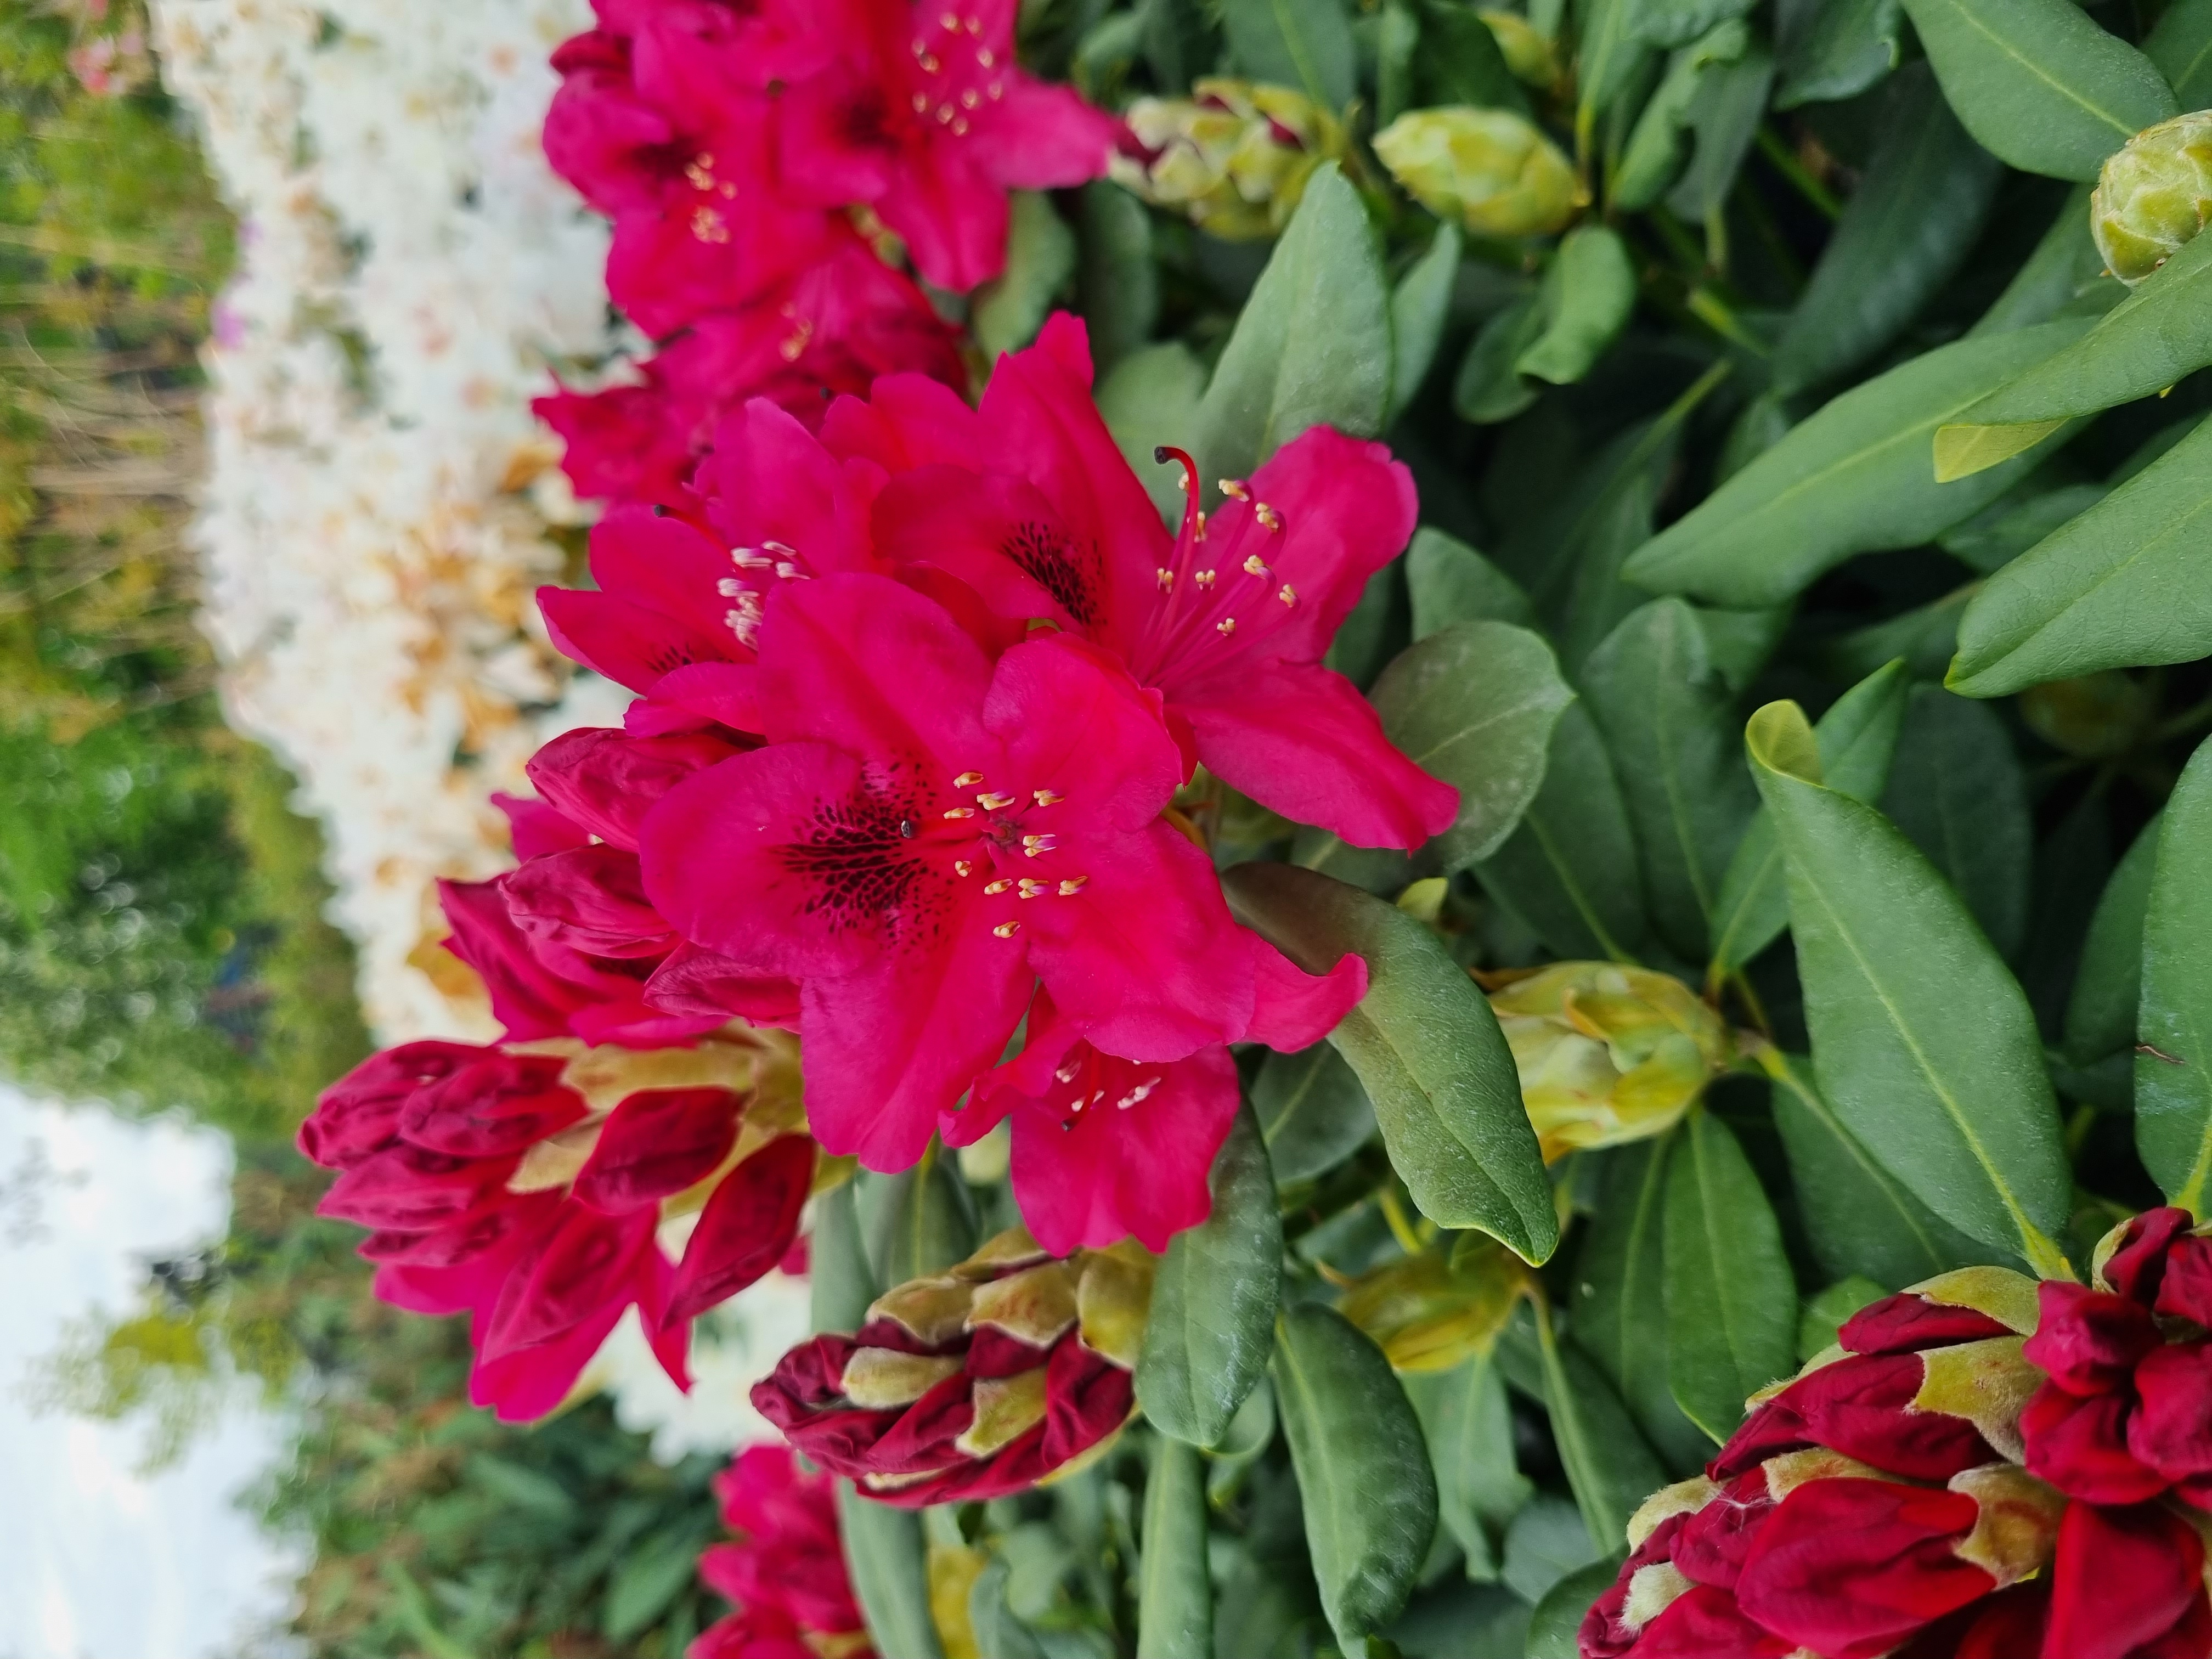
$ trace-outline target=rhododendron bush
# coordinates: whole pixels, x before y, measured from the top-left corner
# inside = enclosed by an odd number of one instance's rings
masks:
[[[923,3],[919,0],[599,0],[548,53],[544,157],[574,195],[536,211],[603,246],[618,345],[549,362],[534,397],[589,533],[524,626],[608,712],[550,738],[498,797],[513,860],[447,872],[433,969],[482,994],[492,1029],[400,1042],[331,1087],[301,1135],[393,1304],[469,1319],[477,1404],[531,1420],[592,1389],[610,1332],[632,1328],[683,1389],[698,1321],[804,1274],[815,1328],[744,1394],[782,1440],[738,1455],[704,1575],[735,1607],[694,1655],[1362,1654],[2196,1659],[2212,1654],[2212,586],[2200,549],[2212,305],[2204,296],[2212,7],[1719,0]]]

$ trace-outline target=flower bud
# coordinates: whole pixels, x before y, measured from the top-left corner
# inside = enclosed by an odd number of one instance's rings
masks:
[[[1339,1311],[1378,1344],[1395,1370],[1413,1373],[1451,1370],[1475,1354],[1488,1352],[1529,1285],[1526,1271],[1505,1247],[1476,1235],[1467,1235],[1456,1249],[1447,1242],[1362,1276],[1348,1287],[1339,1302]]]
[[[1510,71],[1517,80],[1539,88],[1550,88],[1559,77],[1559,63],[1553,40],[1518,13],[1498,9],[1483,9],[1477,14],[1492,36]]]
[[[700,1577],[733,1604],[733,1613],[707,1629],[687,1651],[686,1659],[768,1659],[769,1656],[812,1654],[823,1659],[872,1659],[872,1650],[854,1593],[838,1529],[832,1481],[826,1474],[805,1471],[786,1447],[758,1445],[742,1449],[713,1483],[723,1522],[736,1539],[708,1548],[699,1560]]]
[[[1000,1496],[1037,1484],[1102,1449],[1133,1413],[1133,1371],[1148,1314],[1155,1260],[1133,1241],[1057,1260],[1046,1255],[1022,1228],[1004,1231],[947,1272],[908,1281],[878,1297],[856,1334],[821,1335],[791,1351],[751,1395],[753,1404],[813,1464],[854,1479],[866,1495],[903,1508]]]
[[[1224,240],[1250,240],[1279,234],[1297,205],[1309,176],[1322,161],[1342,155],[1343,129],[1329,112],[1290,88],[1225,79],[1202,79],[1194,83],[1191,100],[1139,98],[1125,115],[1139,153],[1115,155],[1109,175],[1149,203],[1182,209],[1195,225]]]
[[[2212,204],[2212,111],[2180,115],[2142,131],[2105,161],[2090,205],[2092,234],[2111,273],[2130,286],[2143,281],[2202,229]]]
[[[1515,1058],[1525,1104],[1547,1163],[1576,1148],[1606,1146],[1662,1133],[1674,1124],[1726,1062],[1731,1048],[1727,1028],[1715,1012],[1680,981],[1663,974],[1606,963],[1566,963],[1508,980],[1489,997]]]
[[[1503,110],[1453,106],[1409,111],[1374,137],[1374,151],[1401,185],[1431,211],[1480,235],[1518,238],[1550,234],[1564,228],[1589,199],[1568,159],[1540,130],[1521,116]]]

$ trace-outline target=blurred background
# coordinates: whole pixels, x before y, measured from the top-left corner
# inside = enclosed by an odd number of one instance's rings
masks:
[[[526,405],[551,363],[586,374],[613,349],[592,224],[560,194],[536,156],[550,43],[587,22],[579,3],[354,7],[0,0],[0,1285],[1,1655],[11,1659],[181,1659],[204,1655],[674,1656],[713,1613],[692,1571],[715,1526],[706,1478],[744,1424],[700,1422],[610,1361],[609,1393],[532,1431],[503,1428],[465,1406],[463,1332],[375,1304],[349,1229],[313,1217],[322,1182],[290,1146],[313,1096],[384,1036],[479,1035],[484,1016],[424,925],[431,878],[495,869],[504,852],[489,798],[542,736],[587,716],[532,628],[527,588],[574,560],[580,532]]]

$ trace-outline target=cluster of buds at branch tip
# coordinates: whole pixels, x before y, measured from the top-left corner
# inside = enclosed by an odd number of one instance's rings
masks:
[[[1139,98],[1131,105],[1125,118],[1136,152],[1115,155],[1109,175],[1150,203],[1182,210],[1200,228],[1226,240],[1259,239],[1280,234],[1299,203],[1307,180],[1322,161],[1343,155],[1344,130],[1330,112],[1291,88],[1226,79],[1200,79],[1189,99]]]
[[[1467,1233],[1433,1243],[1419,1252],[1362,1275],[1344,1287],[1338,1310],[1377,1344],[1395,1370],[1403,1372],[1441,1372],[1491,1351],[1522,1297],[1535,1291],[1531,1271],[1504,1246],[1480,1234]]]
[[[1373,137],[1373,149],[1399,184],[1432,213],[1478,235],[1518,239],[1553,234],[1565,228],[1589,202],[1589,191],[1568,159],[1540,129],[1517,114],[1504,110],[1452,106],[1407,112]]]
[[[2091,230],[2111,274],[2131,286],[2146,279],[2200,232],[2212,207],[2212,111],[2184,114],[2142,131],[2104,162],[2090,204]]]
[[[1686,984],[1665,974],[1607,963],[1562,963],[1534,971],[1482,976],[1516,1062],[1524,1103],[1547,1163],[1575,1150],[1610,1146],[1661,1134],[1674,1126],[1732,1057],[1731,1036],[1723,1019]]]
[[[1018,1227],[999,1235],[946,1272],[908,1281],[878,1298],[855,1334],[820,1335],[791,1351],[751,1395],[753,1404],[811,1463],[854,1480],[865,1495],[904,1508],[1004,1496],[1070,1471],[1099,1455],[1134,1412],[1133,1372],[1148,1318],[1155,1259],[1133,1241],[1054,1259]]]

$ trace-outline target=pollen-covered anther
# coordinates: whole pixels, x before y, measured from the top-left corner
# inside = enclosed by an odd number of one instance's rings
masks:
[[[918,92],[913,94],[911,101],[914,112],[918,114],[926,112],[929,106],[927,94]]]
[[[1220,619],[1215,625],[1217,632],[1224,636],[1234,634],[1237,624],[1235,617],[1229,617]]]
[[[999,878],[988,883],[983,891],[989,896],[999,896],[1009,890],[1014,884],[1011,878]]]
[[[982,781],[984,775],[981,771],[972,769],[963,772],[953,780],[953,787],[957,788],[969,788]]]
[[[1039,835],[1023,836],[1024,852],[1027,856],[1036,857],[1055,849],[1057,843],[1056,836],[1048,834]]]
[[[771,568],[775,562],[757,549],[747,547],[736,547],[730,550],[732,562],[738,568],[757,570]]]
[[[1004,83],[994,80],[987,87],[987,94],[991,100],[997,101],[1002,100],[1004,94]],[[987,69],[990,68],[994,61],[988,50],[978,52],[978,62]]]
[[[951,131],[955,137],[965,136],[969,130],[969,124],[965,116],[955,118],[951,125]]]
[[[1254,511],[1255,519],[1270,532],[1279,532],[1282,528],[1283,521],[1278,511],[1265,501],[1255,503]]]
[[[976,817],[976,809],[963,806],[945,810],[942,816],[947,820],[961,820]]]
[[[957,112],[954,106],[950,101],[939,106],[935,113],[935,118],[940,125],[949,125],[953,119]]]
[[[811,580],[810,574],[797,564],[787,561],[778,562],[775,567],[775,574],[780,578],[789,580]]]
[[[933,55],[924,52],[918,59],[919,66],[927,74],[934,75],[941,72],[942,65],[940,61]]]
[[[1242,567],[1246,574],[1257,577],[1266,577],[1272,574],[1270,568],[1256,555],[1249,555]]]
[[[948,33],[957,33],[960,22],[956,13],[948,10],[941,14],[939,21],[940,27]]]
[[[1042,895],[1052,888],[1051,881],[1024,878],[1019,880],[1019,898],[1031,899]]]
[[[1039,807],[1046,807],[1060,804],[1065,799],[1065,796],[1048,788],[1041,788],[1032,791],[1032,797],[1036,805]]]
[[[1018,798],[1014,793],[1003,792],[987,792],[975,796],[979,806],[987,811],[1000,811],[1014,804]]]
[[[999,939],[1011,939],[1019,931],[1021,925],[1018,921],[1009,921],[994,926],[991,931]]]
[[[1170,568],[1162,567],[1156,570],[1156,584],[1162,592],[1170,591],[1174,586],[1175,573]]]
[[[1158,1086],[1162,1079],[1156,1076],[1145,1080],[1129,1092],[1118,1099],[1116,1103],[1118,1109],[1126,1110],[1146,1099]]]
[[[959,101],[963,108],[972,110],[977,107],[981,101],[980,94],[972,88],[963,91],[961,94]]]
[[[695,209],[691,221],[691,228],[696,240],[712,245],[726,244],[730,240],[730,233],[720,214],[712,207],[702,205]]]
[[[1062,1083],[1073,1083],[1080,1070],[1080,1062],[1071,1060],[1056,1068],[1054,1074],[1056,1079]]]
[[[965,859],[955,859],[953,867],[957,877],[966,878],[973,874],[975,866],[972,861]]]
[[[1070,896],[1079,893],[1087,883],[1087,875],[1079,875],[1060,880],[1057,890],[1059,896]]]
[[[771,538],[763,540],[762,547],[764,551],[787,559],[796,559],[799,556],[799,551],[796,548],[775,539]],[[795,315],[790,309],[787,307],[786,315]]]
[[[1295,590],[1287,583],[1280,587],[1276,596],[1285,606],[1294,606],[1297,599]]]
[[[965,30],[972,36],[980,36],[981,30],[981,21],[979,15],[970,14],[965,20]]]
[[[1206,537],[1206,514],[1201,510],[1194,514],[1194,542],[1204,542]]]
[[[1231,478],[1223,478],[1218,481],[1218,488],[1222,495],[1239,501],[1249,500],[1249,489],[1243,481]]]
[[[1197,586],[1201,588],[1210,588],[1213,586],[1218,574],[1213,568],[1200,569],[1195,573],[1194,579]]]

